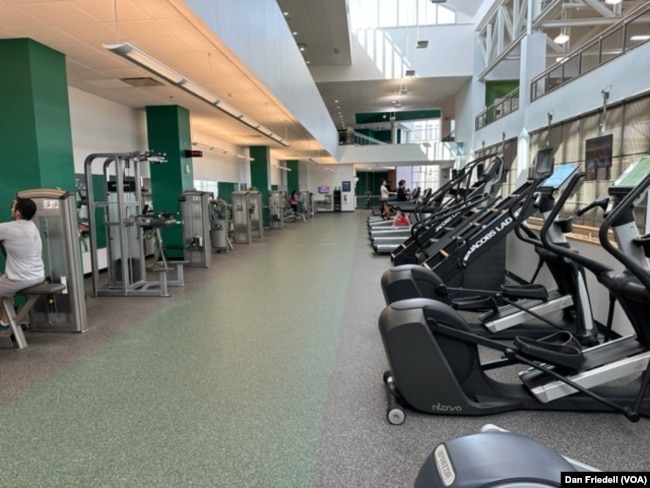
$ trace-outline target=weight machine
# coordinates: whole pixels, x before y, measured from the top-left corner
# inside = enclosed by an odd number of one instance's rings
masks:
[[[84,162],[88,199],[90,234],[90,254],[92,266],[93,296],[169,296],[168,285],[182,286],[182,263],[176,264],[177,280],[169,282],[167,274],[172,268],[155,265],[154,270],[158,275],[158,280],[152,281],[147,279],[145,264],[144,233],[145,229],[152,229],[157,237],[157,245],[162,257],[162,245],[159,228],[179,223],[168,214],[143,214],[141,178],[141,165],[146,164],[158,164],[166,162],[165,154],[149,152],[131,152],[129,153],[97,153],[89,155]],[[100,276],[100,252],[97,233],[103,226],[106,236],[106,250],[107,272],[103,281]],[[101,163],[103,177],[102,198],[97,196],[93,180],[93,167]]]

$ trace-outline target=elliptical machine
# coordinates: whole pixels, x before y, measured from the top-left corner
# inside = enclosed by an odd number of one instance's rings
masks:
[[[636,333],[582,351],[570,332],[560,332],[544,340],[516,337],[512,346],[474,334],[465,319],[450,306],[434,300],[418,298],[392,303],[381,312],[378,325],[390,367],[384,374],[389,403],[387,413],[388,421],[397,425],[404,421],[406,406],[427,413],[457,415],[483,415],[520,409],[541,410],[620,411],[631,421],[638,421],[641,415],[650,417],[650,401],[648,397],[650,350],[650,275],[645,257],[640,261],[616,248],[609,240],[608,233],[611,228],[619,240],[623,234],[628,241],[621,247],[640,246],[650,255],[650,236],[634,237],[633,205],[650,185],[650,156],[632,165],[609,190],[612,207],[599,229],[599,240],[604,249],[628,268],[622,272],[618,272],[597,261],[548,242],[546,234],[557,213],[585,173],[579,173],[574,176],[541,231],[542,241],[554,251],[578,262],[594,274],[620,304]],[[519,383],[505,383],[488,376],[485,372],[516,364],[530,367],[519,373]],[[478,345],[502,353],[503,359],[484,363],[479,356]],[[623,384],[611,382],[624,379],[629,381]]]
[[[457,309],[472,313],[470,320],[474,332],[495,339],[510,340],[519,335],[530,337],[542,337],[558,330],[571,330],[583,345],[592,346],[597,344],[598,329],[593,320],[583,269],[574,263],[548,250],[536,235],[526,227],[525,218],[532,213],[529,208],[533,206],[533,197],[537,195],[534,206],[538,208],[546,220],[556,203],[553,195],[564,187],[569,179],[578,169],[577,162],[558,166],[551,176],[546,173],[539,176],[532,185],[509,206],[509,214],[515,221],[514,229],[519,239],[534,245],[540,257],[540,267],[545,262],[557,284],[557,289],[549,291],[542,285],[533,283],[518,285],[502,285],[499,290],[487,290],[449,286],[443,278],[433,270],[421,265],[404,265],[391,268],[385,271],[381,279],[381,285],[386,304],[411,298],[431,298],[448,304]],[[549,228],[552,241],[568,248],[568,243],[564,235],[569,229],[570,219],[556,219]]]

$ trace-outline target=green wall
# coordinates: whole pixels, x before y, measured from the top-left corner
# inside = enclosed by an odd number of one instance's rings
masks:
[[[514,90],[519,87],[519,80],[503,80],[499,81],[486,81],[485,100],[485,105],[488,106],[495,102],[496,100],[505,96]]]
[[[148,144],[150,150],[165,153],[167,157],[167,163],[151,165],[151,182],[153,205],[154,211],[165,212],[180,212],[178,199],[182,191],[193,189],[193,174],[192,159],[184,157],[184,151],[192,148],[191,141],[189,110],[179,106],[146,106],[147,122]],[[181,224],[162,229],[161,233],[166,251],[166,256],[172,259],[179,259],[183,257],[183,233]]]
[[[288,172],[287,181],[287,185],[288,195],[290,195],[293,190],[300,191],[299,174],[299,161],[293,160],[289,160],[286,162],[287,168],[292,170]]]
[[[270,189],[270,151],[268,146],[250,146],[250,157],[254,159],[250,162],[251,174],[251,186],[260,191],[262,203],[262,218],[264,227],[270,227],[269,208],[269,197],[268,193]]]
[[[383,179],[389,180],[389,176],[388,172],[368,172],[358,171],[357,173],[358,181],[356,187],[356,191],[357,201],[360,207],[366,207],[368,204],[372,207],[377,206],[379,202],[380,186]],[[368,203],[365,194],[369,191],[373,196]]]
[[[65,56],[58,52],[29,39],[0,40],[0,66],[4,75],[0,77],[0,145],[2,147],[0,189],[0,208],[7,209],[6,214],[0,214],[9,217],[9,206],[16,192],[23,189],[56,187],[75,192],[75,181]]]

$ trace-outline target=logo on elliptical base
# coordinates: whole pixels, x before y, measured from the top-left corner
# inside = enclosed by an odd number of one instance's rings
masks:
[[[455,479],[455,473],[453,469],[452,464],[445,447],[442,443],[435,449],[434,454],[435,462],[439,473],[445,486],[450,486],[454,483]]]
[[[432,404],[431,408],[433,412],[462,412],[462,407],[459,405],[451,406],[453,405],[446,405],[439,403],[435,404]]]

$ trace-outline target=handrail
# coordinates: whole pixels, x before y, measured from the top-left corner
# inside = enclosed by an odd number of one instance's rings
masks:
[[[355,144],[364,145],[385,145],[386,143],[377,139],[371,137],[361,133],[353,132],[354,142]]]
[[[515,111],[519,109],[519,86],[505,96],[497,101],[488,106],[480,113],[475,117],[475,130],[478,130]]]
[[[645,3],[607,28],[592,40],[579,47],[532,79],[530,91],[530,98],[532,102],[546,94],[600,66],[646,43],[649,39],[638,41],[630,45],[626,35],[628,26],[639,19],[650,11],[650,4]],[[619,33],[623,29],[621,45],[616,45],[616,55],[609,55],[603,51],[603,42],[612,39],[616,40],[615,35]],[[596,62],[587,62],[585,58],[587,54],[591,56],[597,54]],[[645,23],[650,23],[650,19],[644,19]],[[593,49],[597,47],[597,53]]]

